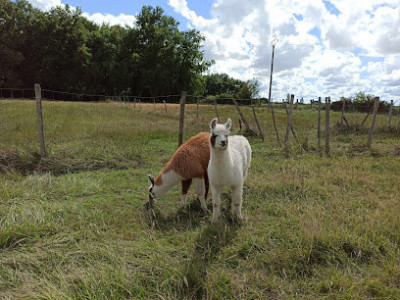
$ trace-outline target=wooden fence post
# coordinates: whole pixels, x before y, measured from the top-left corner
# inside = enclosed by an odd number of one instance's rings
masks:
[[[247,122],[247,121],[241,111],[235,99],[232,99],[232,101],[234,104],[239,114],[239,115],[245,126],[247,131],[251,134],[253,135],[257,135],[255,133],[250,127]]]
[[[343,130],[344,115],[345,105],[345,99],[346,98],[342,97],[342,106],[341,121],[341,129]]]
[[[371,147],[372,137],[372,135],[375,123],[377,113],[379,105],[379,97],[375,97],[375,101],[374,105],[373,112],[372,120],[368,135],[367,146],[369,148]]]
[[[300,145],[301,150],[304,150],[300,143],[293,127],[293,121],[292,123],[293,115],[293,111],[292,113],[291,122],[290,127],[292,134],[297,143]],[[288,118],[289,115],[289,111],[285,103],[285,107],[284,107]]]
[[[391,100],[390,109],[389,107],[389,112],[388,127],[390,131],[391,126],[391,122],[393,107],[393,100]]]
[[[286,132],[284,140],[284,151],[287,158],[289,155],[289,133],[290,129],[292,125],[292,116],[293,106],[294,96],[292,93],[290,100],[289,113],[288,111],[287,118],[287,123]]]
[[[180,115],[179,128],[178,147],[183,144],[183,137],[184,119],[185,106],[186,98],[186,92],[183,91],[181,94],[180,103]]]
[[[217,103],[215,99],[214,98],[214,103],[215,113],[218,120],[219,123],[219,116],[218,112]]]
[[[320,153],[321,153],[321,97],[318,97],[318,118],[317,133],[318,145]]]
[[[367,114],[361,123],[361,127],[362,127],[368,118],[371,113],[372,113],[373,109],[373,106],[372,108]]]
[[[134,107],[136,110],[136,104],[137,100],[135,96],[134,101]]]
[[[330,122],[329,120],[330,106],[330,97],[325,97],[325,103],[326,101],[325,110],[326,114],[325,125],[325,151],[327,156],[331,155],[330,154],[330,130],[329,126]]]
[[[157,111],[155,102],[155,98],[153,98],[153,103],[154,111]]]
[[[275,117],[274,110],[272,103],[269,103],[269,107],[271,110],[272,117],[273,123],[274,128],[278,144],[279,142],[280,144],[280,141],[279,134],[277,129]]]
[[[37,118],[38,122],[39,138],[41,151],[41,155],[42,157],[46,157],[45,141],[43,125],[42,106],[41,102],[42,98],[41,92],[41,88],[40,84],[34,84],[36,102]]]
[[[167,107],[166,102],[167,101],[163,100],[165,110],[165,114],[167,114]]]
[[[255,108],[253,104],[251,107],[252,107],[253,113],[258,129],[259,132],[261,137],[262,141],[264,141],[264,136],[261,128],[259,123],[255,112]]]

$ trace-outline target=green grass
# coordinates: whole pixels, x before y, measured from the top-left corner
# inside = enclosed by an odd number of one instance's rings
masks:
[[[371,150],[365,146],[370,119],[362,129],[357,127],[365,115],[353,113],[345,115],[355,130],[341,130],[337,124],[341,113],[332,113],[331,157],[320,155],[316,138],[317,110],[296,110],[293,116],[294,126],[305,152],[291,139],[289,158],[284,155],[282,146],[276,142],[270,114],[266,108],[257,108],[257,113],[266,137],[264,144],[258,137],[248,137],[253,149],[253,162],[244,190],[243,211],[246,220],[242,226],[229,222],[229,215],[226,211],[220,225],[210,225],[210,215],[204,215],[192,189],[187,208],[178,209],[180,192],[178,186],[156,202],[153,210],[146,210],[148,173],[156,174],[176,149],[178,138],[178,106],[170,105],[166,116],[162,104],[153,112],[153,105],[143,105],[138,109],[119,103],[77,103],[43,102],[44,124],[48,158],[40,159],[34,101],[0,101],[0,299],[267,299],[339,299],[400,299],[400,184],[399,179],[400,157],[399,119],[396,115],[392,120],[392,131],[386,128],[387,116],[378,115]],[[186,106],[185,140],[200,131],[208,131],[208,124],[214,115],[214,107],[200,106],[200,120],[196,120],[196,106]],[[239,132],[237,111],[229,106],[220,106],[220,119],[233,118],[235,132]],[[277,106],[275,111],[281,140],[285,132],[286,113]],[[242,108],[252,127],[256,130],[250,109]],[[223,205],[229,207],[229,190],[223,192]]]

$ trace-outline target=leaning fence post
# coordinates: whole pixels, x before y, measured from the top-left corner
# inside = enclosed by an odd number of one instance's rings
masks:
[[[303,151],[304,150],[300,143],[300,142],[297,137],[297,136],[293,127],[292,118],[293,120],[293,113],[292,111],[292,115],[290,127],[292,134],[297,143],[300,145],[300,149]],[[289,116],[289,112],[287,107],[285,103],[285,107],[286,115]]]
[[[251,105],[253,112],[254,117],[258,128],[258,130],[260,134],[262,141],[264,141],[264,136],[261,128],[256,115],[254,105]]]
[[[238,113],[246,128],[247,132],[253,135],[257,135],[255,133],[250,127],[247,122],[247,121],[241,111],[238,105],[236,100],[234,99],[232,99],[232,101],[234,104],[238,112]]]
[[[379,97],[375,97],[375,101],[373,111],[373,113],[371,125],[369,131],[367,143],[367,147],[370,148],[371,146],[372,139],[372,135],[376,118],[377,113],[379,104]]]
[[[165,114],[167,114],[167,107],[166,102],[167,101],[163,100],[165,110]]]
[[[186,92],[183,91],[181,94],[180,103],[180,115],[179,128],[178,147],[183,144],[183,137],[184,119],[185,106],[186,98]]]
[[[330,103],[330,97],[325,97],[325,103],[326,101],[325,110],[326,114],[325,125],[325,151],[327,156],[331,155],[330,154],[330,138],[329,123]]]
[[[286,132],[284,140],[284,151],[287,158],[289,155],[289,150],[288,146],[289,140],[289,133],[290,129],[292,126],[291,119],[292,121],[292,116],[293,106],[294,96],[292,93],[290,100],[289,113],[288,111],[287,118],[287,123]]]
[[[44,134],[43,123],[42,108],[41,99],[42,101],[41,88],[40,84],[34,84],[36,102],[37,118],[38,122],[39,138],[41,151],[41,155],[42,157],[46,157],[45,141]]]
[[[389,107],[389,112],[388,127],[390,131],[391,126],[391,122],[393,107],[393,100],[391,100],[390,109]]]

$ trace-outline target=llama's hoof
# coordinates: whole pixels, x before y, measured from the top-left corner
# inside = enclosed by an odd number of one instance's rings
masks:
[[[211,223],[212,224],[214,225],[219,223],[219,219],[217,218],[212,218]]]
[[[235,216],[234,220],[238,223],[241,224],[243,223],[244,219],[242,215],[239,215]]]

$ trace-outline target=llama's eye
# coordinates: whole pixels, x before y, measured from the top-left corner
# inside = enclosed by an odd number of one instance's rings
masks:
[[[217,136],[218,135],[213,134],[212,137],[213,138],[215,139]]]

